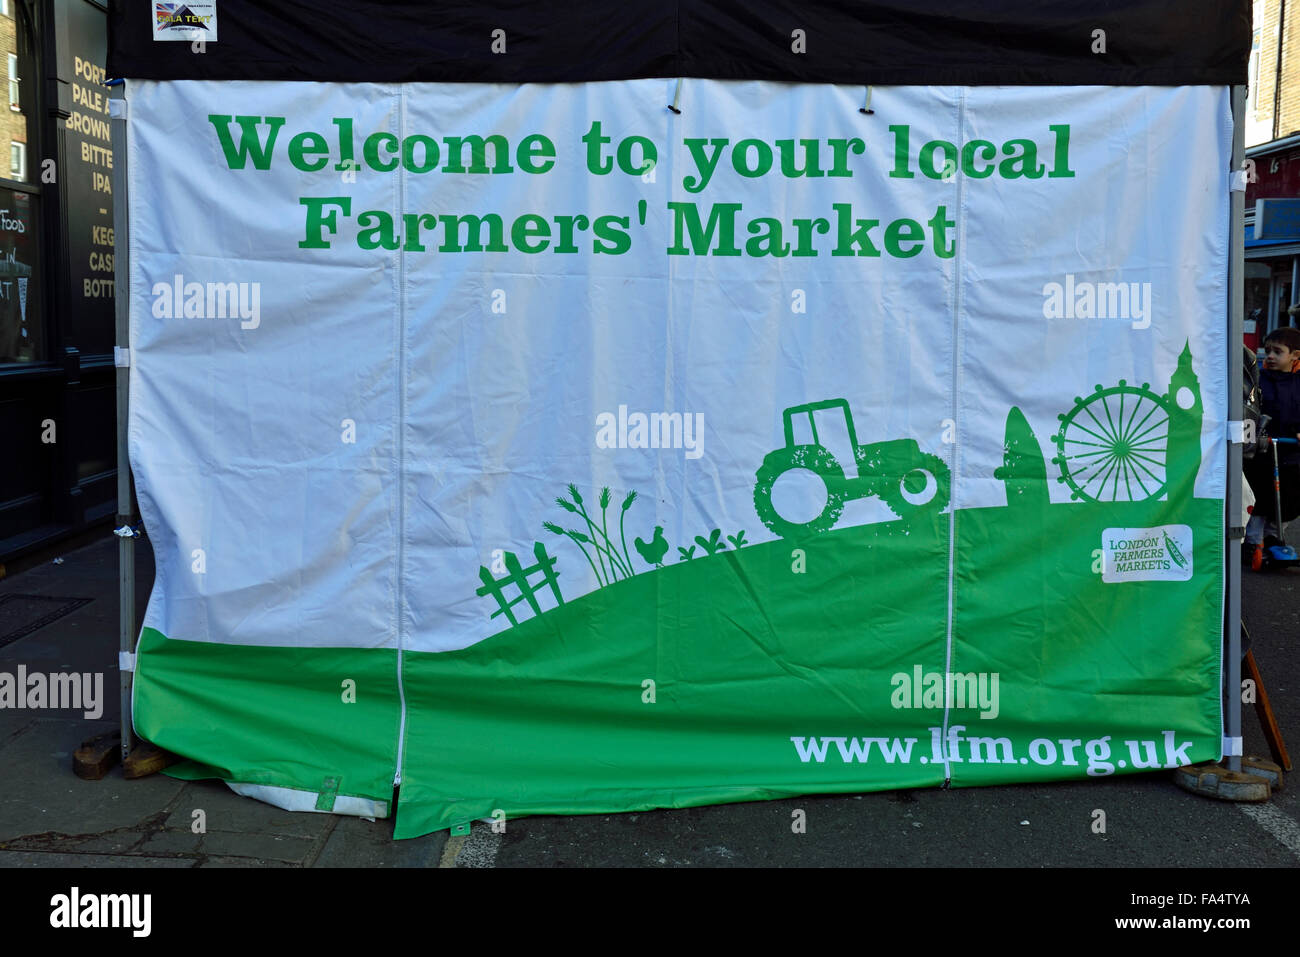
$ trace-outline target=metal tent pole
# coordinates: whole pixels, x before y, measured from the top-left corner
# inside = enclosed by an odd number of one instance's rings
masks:
[[[1226,744],[1228,770],[1241,772],[1241,594],[1240,544],[1242,533],[1238,526],[1242,513],[1242,444],[1231,440],[1228,444],[1227,479],[1227,593],[1225,626],[1228,631],[1228,657],[1226,697]],[[1244,224],[1244,190],[1230,190],[1230,242],[1228,303],[1228,418],[1239,423],[1244,417],[1243,396]],[[1235,177],[1244,167],[1244,129],[1246,86],[1232,87],[1233,142],[1232,149],[1232,170]]]
[[[119,81],[112,87],[110,95],[112,149],[114,158],[112,180],[114,207],[115,345],[118,505],[115,524],[119,541],[119,648],[121,755],[126,760],[134,746],[131,704],[136,629],[135,606],[135,575],[132,494],[132,480],[128,450],[129,378],[130,374],[128,209],[126,168],[127,144],[125,84]]]

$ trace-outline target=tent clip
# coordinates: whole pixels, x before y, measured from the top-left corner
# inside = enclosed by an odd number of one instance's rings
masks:
[[[119,651],[119,670],[123,672],[135,672],[135,667],[136,657],[135,653]]]
[[[114,366],[118,368],[129,368],[131,364],[130,360],[131,356],[130,349],[118,346],[114,346]]]
[[[869,85],[866,88],[866,96],[864,104],[860,109],[859,112],[865,115],[874,115],[874,110],[870,109],[873,87]]]
[[[1236,170],[1232,172],[1230,183],[1230,192],[1246,192],[1248,175],[1246,170]]]
[[[333,812],[338,795],[340,780],[340,775],[330,775],[323,778],[321,789],[317,796],[315,807],[316,811]]]
[[[1222,745],[1224,756],[1241,756],[1243,753],[1243,737],[1230,737],[1224,736]]]
[[[682,80],[679,76],[677,80],[673,102],[667,107],[675,114],[680,115],[681,111],[678,107],[682,85]]]
[[[113,98],[109,100],[109,111],[110,119],[123,120],[127,119],[127,100],[119,98]]]

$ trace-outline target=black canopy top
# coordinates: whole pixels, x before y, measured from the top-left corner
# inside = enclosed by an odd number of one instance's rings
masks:
[[[199,12],[215,7],[217,40],[200,45],[153,39],[158,13],[183,11],[187,4],[134,0],[111,0],[107,71],[114,77],[142,79],[234,79],[370,82],[573,82],[652,77],[691,77],[849,84],[1070,85],[1229,85],[1246,83],[1251,39],[1250,0],[711,0],[631,0],[553,3],[500,0],[449,2],[445,0],[225,0],[187,5]]]

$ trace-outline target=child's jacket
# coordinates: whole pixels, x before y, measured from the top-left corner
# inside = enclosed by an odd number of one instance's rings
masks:
[[[1270,436],[1282,438],[1295,438],[1300,432],[1300,373],[1291,373],[1262,369],[1260,375],[1263,414],[1272,417],[1265,428]],[[1293,444],[1280,444],[1278,448],[1279,463],[1294,464],[1300,463],[1300,446]]]

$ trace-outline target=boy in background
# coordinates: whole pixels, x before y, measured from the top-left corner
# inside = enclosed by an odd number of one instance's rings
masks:
[[[1262,560],[1262,547],[1279,544],[1282,526],[1300,513],[1300,445],[1282,444],[1277,447],[1282,516],[1276,516],[1276,498],[1273,487],[1272,453],[1255,455],[1246,465],[1245,473],[1256,499],[1255,509],[1246,529],[1247,548]],[[1271,436],[1277,438],[1300,438],[1300,328],[1281,327],[1268,334],[1264,343],[1265,354],[1264,367],[1260,375],[1263,414],[1269,417],[1265,430]]]

